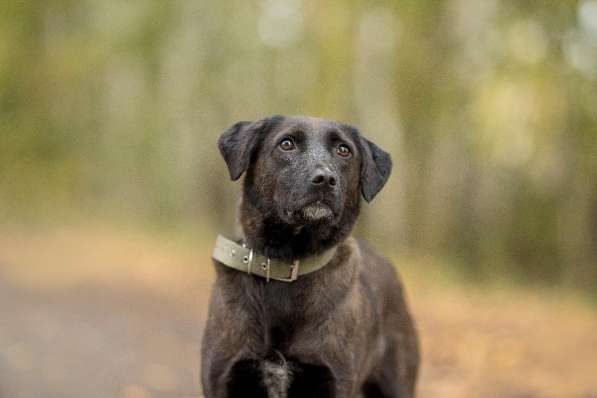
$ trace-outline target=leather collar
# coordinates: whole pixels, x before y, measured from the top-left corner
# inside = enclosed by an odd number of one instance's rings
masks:
[[[218,235],[213,253],[211,257],[224,265],[242,272],[259,276],[269,281],[271,279],[284,282],[293,282],[300,276],[314,272],[324,267],[334,256],[336,252],[336,247],[327,250],[320,255],[310,256],[302,259],[298,259],[291,263],[279,260],[268,258],[255,252],[247,246],[228,239],[221,235]]]

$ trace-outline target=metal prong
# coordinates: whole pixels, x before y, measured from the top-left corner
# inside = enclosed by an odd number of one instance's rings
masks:
[[[251,274],[252,270],[252,266],[254,253],[253,250],[250,250],[249,252],[247,264],[247,273],[250,274]]]
[[[267,261],[266,270],[266,282],[268,282],[270,281],[271,267],[270,260],[268,257]]]

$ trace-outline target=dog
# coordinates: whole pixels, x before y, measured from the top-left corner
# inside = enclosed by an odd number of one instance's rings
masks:
[[[219,236],[213,256],[217,275],[210,302],[209,313],[201,348],[203,392],[207,398],[259,397],[282,398],[334,397],[339,398],[376,397],[409,398],[414,396],[419,362],[419,351],[416,330],[405,301],[402,286],[393,266],[366,243],[350,236],[359,212],[362,197],[369,203],[388,181],[392,166],[390,155],[365,138],[352,126],[330,120],[311,117],[272,116],[253,122],[237,122],[220,136],[218,145],[233,181],[245,175],[238,215],[241,234],[236,242]]]

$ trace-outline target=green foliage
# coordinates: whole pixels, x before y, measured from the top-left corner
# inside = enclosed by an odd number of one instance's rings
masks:
[[[399,251],[447,256],[476,279],[508,274],[519,280],[593,289],[597,287],[597,48],[597,4],[594,0],[537,2],[452,0],[390,2],[289,0],[239,1],[83,1],[51,0],[41,3],[6,1],[0,12],[0,219],[22,220],[47,216],[57,211],[99,215],[112,214],[174,226],[193,221],[209,226],[233,223],[236,187],[226,182],[226,173],[214,144],[219,133],[234,122],[276,113],[312,114],[349,121],[393,154],[397,168],[387,188],[365,213],[358,230]]]

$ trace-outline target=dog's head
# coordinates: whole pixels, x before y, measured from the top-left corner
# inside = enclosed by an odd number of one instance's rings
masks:
[[[245,194],[266,216],[278,219],[290,225],[299,226],[318,224],[334,225],[342,221],[346,211],[357,212],[361,194],[369,202],[382,189],[390,174],[392,163],[389,155],[373,143],[364,138],[354,127],[329,120],[306,117],[294,117],[275,116],[253,122],[238,122],[221,135],[218,146],[226,162],[232,180],[238,180],[246,171]]]

